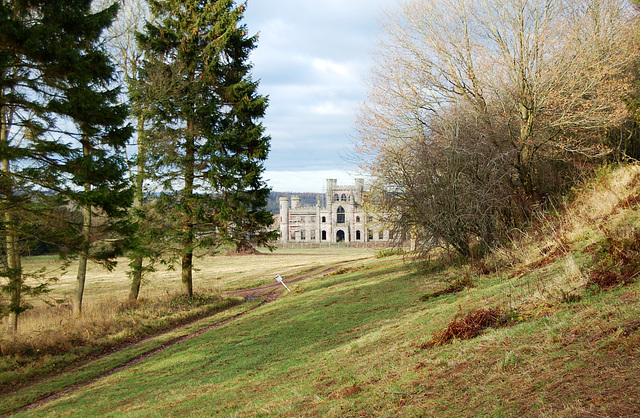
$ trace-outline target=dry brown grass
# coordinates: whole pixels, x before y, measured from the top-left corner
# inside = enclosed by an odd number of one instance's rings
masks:
[[[577,300],[577,294],[598,276],[605,282],[628,282],[638,275],[637,263],[631,261],[640,258],[640,245],[634,246],[632,236],[640,225],[637,213],[640,193],[640,165],[627,165],[615,168],[605,167],[588,183],[578,189],[572,201],[557,209],[548,210],[535,218],[530,228],[514,231],[510,244],[498,249],[484,259],[482,274],[498,270],[516,291],[509,294],[508,306],[522,307],[526,310],[535,310],[542,306],[551,306],[561,302]],[[614,238],[624,236],[622,240]]]
[[[464,340],[477,337],[484,329],[498,325],[505,325],[509,323],[509,318],[500,308],[482,308],[475,309],[463,315],[459,312],[447,327],[434,335],[430,341],[422,345],[422,349],[445,345],[456,339]]]

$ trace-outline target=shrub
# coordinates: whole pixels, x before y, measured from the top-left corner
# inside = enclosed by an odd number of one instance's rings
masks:
[[[588,289],[600,288],[605,289],[632,282],[640,273],[640,229],[633,227],[627,226],[618,228],[614,231],[606,230],[604,239],[585,248],[586,253],[591,254],[593,264],[587,285]]]

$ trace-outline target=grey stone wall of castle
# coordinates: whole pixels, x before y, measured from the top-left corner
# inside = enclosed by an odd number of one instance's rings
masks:
[[[280,210],[280,222],[281,242],[305,242],[334,243],[343,242],[347,243],[356,242],[386,242],[390,241],[389,231],[384,229],[373,217],[366,212],[363,204],[365,196],[364,179],[355,179],[355,184],[347,186],[338,185],[336,179],[327,179],[327,187],[325,200],[326,204],[323,206],[320,198],[315,206],[301,207],[300,198],[293,195],[290,200],[286,197],[281,197],[279,202]]]

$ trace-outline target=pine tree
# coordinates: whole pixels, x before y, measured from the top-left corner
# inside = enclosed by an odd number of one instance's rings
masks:
[[[153,171],[163,186],[162,195],[158,200],[159,208],[169,221],[167,231],[177,231],[176,256],[181,259],[183,292],[192,297],[192,275],[194,250],[200,246],[216,246],[225,240],[239,242],[257,238],[257,244],[263,244],[273,236],[274,232],[253,233],[268,228],[272,220],[264,208],[269,191],[261,178],[270,143],[259,120],[263,117],[267,106],[267,99],[257,93],[258,83],[251,79],[248,57],[256,45],[257,36],[248,37],[246,27],[240,24],[245,5],[236,6],[232,0],[184,1],[149,1],[154,19],[137,38],[147,56],[141,93],[147,102],[148,137]]]
[[[114,70],[101,44],[101,32],[113,21],[118,9],[117,4],[93,14],[90,0],[49,1],[3,1],[0,6],[0,109],[2,128],[2,146],[0,150],[3,162],[2,183],[4,230],[6,238],[8,290],[11,294],[12,329],[17,328],[17,316],[24,308],[19,291],[25,287],[19,260],[23,245],[33,239],[55,243],[70,253],[79,253],[81,259],[89,257],[110,267],[117,248],[113,245],[95,246],[94,225],[100,225],[100,239],[122,229],[123,223],[114,217],[122,216],[131,199],[122,159],[112,151],[124,145],[131,132],[130,128],[122,126],[127,114],[127,108],[117,104],[119,89],[111,87]],[[79,207],[84,219],[78,224],[67,208]],[[100,220],[91,224],[92,207],[100,212]],[[48,223],[57,223],[55,228],[43,227]]]

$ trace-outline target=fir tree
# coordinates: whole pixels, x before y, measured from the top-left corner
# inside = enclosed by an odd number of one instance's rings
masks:
[[[240,24],[245,5],[236,6],[232,0],[188,1],[149,1],[154,18],[138,38],[147,58],[140,94],[147,103],[144,108],[149,110],[146,136],[149,140],[152,169],[163,186],[162,195],[158,200],[160,209],[169,222],[167,230],[176,232],[176,255],[181,259],[183,292],[192,297],[192,275],[194,250],[200,246],[217,246],[226,239],[245,246],[252,241],[257,244],[264,244],[274,237],[274,232],[263,232],[271,223],[271,215],[264,209],[269,191],[261,177],[269,148],[269,141],[260,122],[267,108],[267,99],[257,93],[258,83],[251,79],[248,57],[256,45],[257,36],[247,36],[246,27]]]
[[[25,308],[20,296],[20,290],[25,288],[19,256],[25,244],[33,239],[57,244],[70,254],[79,253],[81,258],[91,258],[110,267],[116,250],[113,245],[94,246],[91,241],[97,241],[94,225],[100,225],[100,238],[108,237],[124,225],[114,217],[122,216],[131,199],[127,183],[124,179],[124,160],[113,153],[114,148],[122,147],[131,133],[131,129],[122,126],[127,114],[127,108],[117,104],[119,90],[111,86],[114,70],[101,43],[101,32],[113,21],[118,9],[117,4],[93,14],[90,0],[49,1],[5,1],[0,4],[0,108],[2,128],[2,196],[7,258],[6,269],[9,284],[6,288],[12,295],[9,310],[13,313],[12,328],[17,328],[17,314]],[[99,211],[100,219],[92,225],[90,218],[93,208]],[[74,304],[76,315],[80,313],[81,293]],[[79,206],[84,219],[74,219],[74,213]]]

